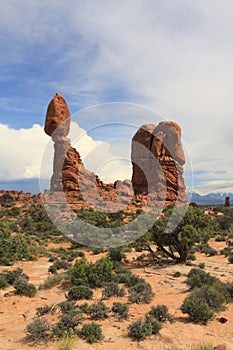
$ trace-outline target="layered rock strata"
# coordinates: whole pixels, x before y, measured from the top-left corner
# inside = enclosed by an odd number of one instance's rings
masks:
[[[181,129],[175,122],[162,122],[157,126],[152,124],[148,124],[141,126],[134,136],[132,142],[132,149],[131,156],[133,169],[132,182],[135,195],[145,195],[152,194],[156,200],[162,200],[161,193],[166,193],[164,199],[167,205],[177,202],[182,205],[187,203],[186,189],[183,176],[183,166],[185,162],[185,158],[181,140]],[[165,192],[164,190],[164,186],[166,186]]]

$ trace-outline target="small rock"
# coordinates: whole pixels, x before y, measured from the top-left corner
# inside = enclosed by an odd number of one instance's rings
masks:
[[[217,318],[218,321],[223,324],[227,322],[228,320],[228,319],[224,317],[219,317],[221,318]]]

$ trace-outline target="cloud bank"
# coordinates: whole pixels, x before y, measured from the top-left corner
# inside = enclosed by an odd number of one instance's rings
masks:
[[[226,188],[233,190],[230,182],[233,178],[232,143],[233,123],[232,125],[233,55],[232,37],[233,33],[233,3],[228,0],[217,1],[209,0],[160,0],[156,1],[134,0],[112,2],[105,0],[100,2],[75,0],[49,0],[45,2],[26,0],[21,3],[11,0],[1,4],[0,41],[2,53],[0,60],[1,71],[0,82],[4,87],[0,103],[1,111],[1,123],[6,124],[9,119],[11,128],[19,128],[22,122],[28,127],[34,123],[42,124],[41,117],[44,113],[44,102],[58,90],[65,96],[71,107],[73,113],[82,108],[99,103],[113,101],[127,101],[142,104],[158,110],[169,119],[177,121],[182,127],[184,140],[192,160],[194,173],[194,183],[199,192],[221,190],[223,180]],[[26,177],[36,173],[36,163],[26,160],[26,155],[21,152],[24,167],[19,164],[15,175]],[[15,177],[11,171],[1,167],[1,176]],[[86,120],[80,120],[80,126],[84,129],[89,129]],[[21,146],[12,144],[12,149],[16,148],[21,150]],[[109,115],[105,121],[109,121]]]

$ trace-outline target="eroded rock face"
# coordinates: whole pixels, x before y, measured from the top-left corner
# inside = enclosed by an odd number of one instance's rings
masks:
[[[185,187],[183,175],[183,166],[185,162],[185,158],[181,141],[181,129],[175,122],[162,122],[157,126],[152,124],[148,124],[141,126],[134,136],[132,142],[132,151],[131,155],[133,168],[132,183],[135,195],[146,195],[153,192],[153,194],[157,200],[162,200],[161,193],[165,193],[166,198],[165,199],[166,204],[178,202],[181,204],[187,203],[187,199],[185,191]],[[163,189],[165,185],[167,189]]]

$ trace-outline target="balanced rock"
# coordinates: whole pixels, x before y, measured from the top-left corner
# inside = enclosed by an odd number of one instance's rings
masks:
[[[58,92],[57,92],[55,96],[51,101],[48,106],[46,116],[45,125],[44,129],[46,134],[50,136],[52,136],[55,131],[61,136],[67,137],[66,136],[68,135],[70,127],[70,122],[71,118],[69,109],[67,104],[65,100],[62,95]]]

